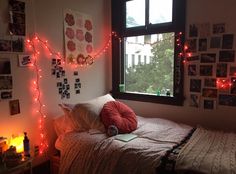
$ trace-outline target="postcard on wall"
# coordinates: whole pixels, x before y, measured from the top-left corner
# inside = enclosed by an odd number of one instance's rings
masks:
[[[233,50],[227,51],[223,50],[219,52],[219,62],[234,62],[235,60],[235,51]]]
[[[198,28],[196,24],[193,24],[189,25],[189,37],[198,37]]]
[[[33,65],[33,62],[32,55],[19,55],[18,57],[19,65],[20,67],[31,66]]]
[[[207,42],[207,38],[203,38],[205,39],[199,39],[199,45],[198,50],[201,51],[207,51],[207,44],[208,46]]]
[[[13,100],[9,101],[9,103],[10,115],[15,115],[20,113],[20,107],[19,100]]]
[[[196,76],[197,74],[197,67],[194,63],[194,65],[188,65],[188,75],[191,76]]]
[[[7,90],[12,89],[12,76],[0,76],[0,90]]]
[[[11,63],[9,58],[0,58],[0,75],[7,74],[11,74]]]
[[[205,97],[213,98],[217,98],[217,89],[209,88],[203,88],[202,91],[202,96]]]
[[[236,66],[230,66],[230,71],[229,75],[232,76],[236,76]]]
[[[216,54],[214,53],[207,53],[205,54],[201,54],[201,63],[215,63],[216,61]]]
[[[220,23],[216,24],[213,24],[213,34],[216,34],[225,33],[225,23]]]
[[[201,23],[203,24],[198,24],[199,37],[203,37],[201,38],[205,37],[209,37],[211,33],[210,31],[212,30],[210,30],[211,26],[210,23]]]
[[[201,92],[201,80],[199,79],[190,79],[190,92]]]
[[[65,50],[67,63],[76,63],[80,64],[85,62],[88,56],[92,54],[93,48],[93,24],[91,16],[68,9],[64,11],[64,30],[65,46]]]
[[[216,101],[214,100],[209,100],[207,99],[203,101],[203,105],[204,109],[208,109],[213,110],[211,109],[216,109]]]
[[[189,106],[198,108],[200,105],[200,95],[198,94],[190,94],[190,101]]]
[[[221,48],[221,37],[211,37],[210,42],[210,48],[214,49],[218,49]]]
[[[227,64],[225,63],[218,63],[217,66],[216,73],[216,77],[227,77]]]
[[[234,35],[232,34],[224,34],[223,36],[222,49],[232,49],[233,47]]]
[[[204,79],[204,86],[207,87],[216,87],[216,78],[208,78]]]
[[[12,48],[12,42],[10,40],[0,39],[0,51],[7,52],[11,52]]]
[[[219,104],[221,105],[232,106],[236,106],[236,96],[234,95],[220,94],[219,95]]]
[[[213,74],[213,65],[200,65],[200,76],[212,76]]]

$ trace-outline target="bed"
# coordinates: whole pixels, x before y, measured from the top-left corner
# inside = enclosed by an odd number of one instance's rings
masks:
[[[236,137],[234,133],[226,133],[207,130],[200,127],[196,128],[183,124],[176,123],[168,120],[157,118],[144,118],[137,115],[137,129],[131,132],[138,137],[126,142],[116,139],[116,136],[108,136],[99,123],[94,123],[100,120],[94,115],[96,121],[91,124],[91,118],[87,118],[91,115],[87,113],[83,120],[76,121],[71,118],[71,110],[63,108],[68,117],[73,120],[68,128],[68,123],[65,116],[60,117],[67,126],[62,132],[58,133],[58,137],[55,146],[61,153],[60,170],[60,174],[116,174],[120,173],[124,174],[143,173],[147,174],[156,173],[224,173],[236,173]],[[93,108],[90,104],[95,101],[85,103],[89,109],[99,113],[101,106]],[[96,99],[96,103],[106,103],[108,100],[102,101]],[[83,129],[79,122],[88,127]],[[84,111],[79,110],[80,117]],[[76,106],[69,106],[73,108]]]

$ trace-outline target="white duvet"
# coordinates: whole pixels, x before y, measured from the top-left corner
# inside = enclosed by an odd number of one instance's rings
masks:
[[[60,146],[56,146],[61,150],[60,174],[127,174],[142,173],[147,174],[155,173],[156,167],[159,166],[161,157],[169,150],[178,143],[188,134],[192,127],[157,118],[146,118],[138,117],[138,129],[134,132],[138,137],[128,142],[124,142],[117,140],[113,137],[107,137],[105,134],[88,131],[89,132],[71,132],[59,137],[61,141]]]

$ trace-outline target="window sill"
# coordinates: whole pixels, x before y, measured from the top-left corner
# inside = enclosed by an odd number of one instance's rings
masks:
[[[122,92],[112,92],[113,97],[115,98],[127,100],[131,100],[145,102],[157,103],[161,104],[174,105],[179,106],[183,106],[184,98],[185,97],[175,97],[151,95],[143,94],[132,93]]]

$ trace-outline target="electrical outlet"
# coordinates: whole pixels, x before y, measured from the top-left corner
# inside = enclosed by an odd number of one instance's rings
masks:
[[[36,145],[34,147],[34,157],[37,157],[39,154],[39,147],[40,146]]]

